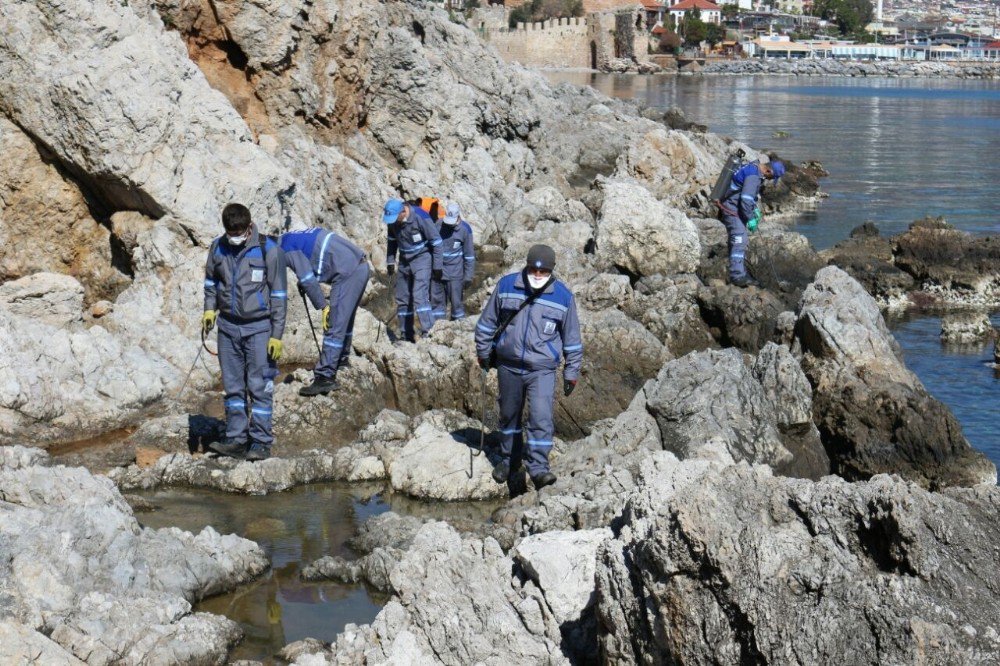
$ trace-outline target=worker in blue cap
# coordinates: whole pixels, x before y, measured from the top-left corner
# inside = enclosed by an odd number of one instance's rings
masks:
[[[776,159],[769,162],[752,162],[743,166],[733,174],[728,192],[720,202],[720,217],[728,231],[729,265],[729,283],[738,287],[759,286],[758,282],[748,274],[745,264],[745,256],[748,244],[748,231],[754,231],[760,219],[760,211],[758,200],[763,184],[767,180],[778,181],[786,172],[784,164]]]
[[[442,241],[436,225],[429,215],[419,207],[397,199],[391,199],[384,205],[383,220],[388,226],[388,240],[386,261],[388,274],[392,276],[397,268],[397,254],[399,275],[396,281],[395,294],[400,331],[404,340],[415,342],[414,316],[419,320],[423,336],[428,335],[434,322],[430,297],[430,284],[432,279],[441,280],[443,264]]]

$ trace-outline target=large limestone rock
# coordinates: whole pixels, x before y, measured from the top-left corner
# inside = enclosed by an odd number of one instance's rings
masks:
[[[983,454],[973,450],[961,432],[961,427],[946,407],[929,395],[919,380],[903,365],[897,345],[888,331],[876,303],[858,283],[837,267],[826,267],[817,273],[816,281],[806,289],[798,308],[795,336],[802,353],[802,365],[814,389],[814,415],[835,472],[850,479],[863,479],[879,473],[896,473],[930,487],[996,482],[996,468]]]
[[[601,654],[604,664],[644,663],[653,655],[665,662],[700,663],[855,663],[860,655],[879,663],[984,663],[1000,649],[1000,612],[992,573],[1000,563],[995,544],[1000,535],[994,516],[1000,501],[1000,490],[993,486],[931,493],[895,477],[877,476],[866,482],[849,483],[832,476],[816,483],[772,476],[766,468],[738,465],[719,470],[660,461],[645,467],[640,490],[627,504],[618,538],[607,543],[599,556],[597,583]]]
[[[433,522],[421,528],[410,547],[389,576],[393,596],[370,626],[350,627],[339,635],[334,647],[334,654],[312,663],[379,663],[510,664],[519,663],[564,664],[569,662],[561,650],[559,628],[538,587],[531,581],[511,576],[511,562],[493,539],[461,536],[445,523]]]
[[[79,186],[64,172],[15,124],[0,116],[0,154],[4,155],[0,168],[0,279],[14,279],[38,272],[53,272],[73,275],[84,285],[88,303],[104,298],[113,298],[128,282],[128,257],[119,251],[108,228],[100,224],[91,213],[87,198]]]
[[[18,447],[4,448],[0,461],[0,539],[5,554],[0,563],[0,595],[5,599],[3,615],[5,636],[2,651],[52,655],[55,663],[75,663],[52,645],[39,641],[39,631],[69,654],[92,663],[194,662],[215,664],[224,660],[230,646],[242,636],[237,624],[225,618],[191,611],[191,604],[205,596],[221,593],[248,581],[268,568],[267,558],[257,544],[232,535],[221,536],[208,526],[198,536],[174,528],[155,530],[140,527],[128,505],[108,479],[93,476],[81,468],[44,467],[45,458]]]
[[[492,466],[485,453],[472,456],[478,446],[477,432],[468,426],[456,432],[450,432],[431,422],[425,422],[416,428],[409,440],[395,456],[387,468],[390,482],[394,490],[423,499],[446,500],[486,499],[505,495],[507,490],[506,486],[494,482],[491,477]]]
[[[109,208],[138,210],[156,218],[168,212],[182,218],[204,246],[215,234],[223,205],[235,199],[248,205],[257,219],[274,228],[290,209],[294,185],[289,173],[253,143],[248,128],[223,95],[212,89],[188,56],[176,34],[164,32],[138,16],[129,5],[105,0],[90,2],[47,0],[42,2],[6,4],[0,11],[0,23],[16,27],[0,35],[0,109],[37,141],[45,145],[66,169],[85,182]]]
[[[809,425],[810,391],[802,391],[805,378],[799,369],[767,358],[758,359],[762,378],[766,378],[770,391],[765,390],[737,349],[693,353],[665,365],[657,379],[657,388],[649,396],[647,406],[659,425],[664,447],[682,459],[693,458],[713,460],[729,464],[735,461],[763,463],[782,471],[790,467],[795,457],[785,446],[779,424]],[[795,447],[807,461],[800,461],[798,467],[816,476],[824,474],[826,469],[814,469],[813,460],[822,457],[818,436]]]
[[[560,625],[579,622],[596,601],[595,594],[595,568],[598,548],[611,537],[611,531],[607,529],[598,530],[558,531],[529,536],[520,542],[512,552],[513,556],[533,581],[541,588],[555,619]]]
[[[51,273],[35,273],[0,285],[0,306],[13,315],[52,325],[59,328],[81,321],[83,312],[84,289],[80,283],[73,277]]]
[[[658,201],[649,191],[637,184],[628,182],[609,182],[604,185],[604,197],[597,228],[598,261],[604,266],[617,268],[638,276],[661,274],[693,273],[699,265],[700,245],[697,230],[685,214]]]

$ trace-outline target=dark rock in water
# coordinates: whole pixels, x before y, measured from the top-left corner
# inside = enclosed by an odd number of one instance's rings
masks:
[[[967,298],[1000,299],[1000,236],[977,237],[955,229],[939,218],[931,218],[915,222],[908,231],[894,238],[894,259],[897,266],[914,277],[923,289],[937,287],[952,291]]]
[[[891,239],[882,238],[877,228],[872,223],[866,223],[852,230],[850,238],[819,254],[828,262],[841,268],[863,285],[881,307],[888,307],[904,302],[907,294],[915,285],[914,278],[893,264],[893,243]]]
[[[785,308],[782,302],[769,291],[754,287],[742,288],[730,285],[721,285],[714,288],[702,288],[697,295],[702,318],[710,328],[714,337],[725,347],[736,347],[747,352],[756,353],[773,336],[777,317]]]
[[[802,352],[802,365],[814,389],[814,417],[836,473],[849,479],[864,479],[879,473],[896,473],[930,488],[996,482],[996,467],[967,442],[956,419],[945,406],[930,396],[915,375],[907,370],[875,302],[856,281],[835,266],[822,269],[803,296],[797,312],[796,341]]]
[[[879,228],[874,224],[870,222],[866,222],[851,230],[849,237],[852,238],[878,238],[881,234]]]
[[[644,467],[639,491],[626,506],[616,538],[602,547],[597,568],[599,639],[603,663],[743,663],[766,664],[809,663],[988,663],[1000,650],[1000,599],[995,573],[1000,567],[1000,525],[995,518],[1000,505],[1000,489],[992,486],[932,493],[896,478],[880,476],[858,484],[831,477],[814,482],[772,476],[765,468],[739,465],[717,470],[668,463]]]

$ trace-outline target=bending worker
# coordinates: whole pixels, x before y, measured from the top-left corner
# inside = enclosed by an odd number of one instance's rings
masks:
[[[523,459],[536,490],[557,481],[549,466],[549,454],[553,444],[554,428],[553,407],[557,368],[565,355],[563,391],[568,397],[578,382],[583,353],[577,310],[572,292],[553,275],[555,252],[545,244],[530,247],[525,270],[502,277],[483,311],[476,328],[476,348],[479,365],[485,370],[490,369],[494,357],[498,372],[500,429],[503,436],[501,448],[502,460],[494,467],[493,478],[498,483],[506,483],[510,476],[512,455],[517,460]],[[529,411],[526,440],[521,429],[522,411],[527,401]]]
[[[300,389],[298,394],[305,396],[325,394],[339,387],[336,380],[338,370],[349,365],[353,332],[356,314],[369,279],[369,269],[366,254],[347,239],[325,229],[315,228],[309,230],[288,232],[282,236],[280,243],[289,267],[295,272],[300,293],[307,295],[314,308],[322,311],[323,344],[321,353],[313,372],[314,378],[311,384]],[[320,283],[330,284],[329,301],[324,297]]]
[[[430,282],[432,278],[440,280],[442,273],[442,242],[436,226],[426,212],[399,199],[391,199],[384,206],[383,221],[388,225],[387,272],[391,277],[396,269],[396,256],[399,255],[399,274],[395,287],[395,296],[400,329],[400,333],[404,339],[411,342],[415,341],[414,314],[419,320],[423,336],[428,335],[433,324],[432,308],[430,302]]]
[[[729,253],[729,283],[739,287],[758,286],[758,282],[748,274],[745,264],[745,256],[748,245],[748,223],[751,230],[755,229],[759,217],[758,198],[763,184],[766,179],[778,180],[785,172],[785,166],[779,161],[775,160],[768,163],[752,162],[743,166],[733,174],[729,190],[720,203],[720,216],[727,229]]]
[[[268,459],[273,441],[272,421],[273,381],[277,374],[276,363],[281,356],[287,304],[285,256],[278,244],[260,233],[251,220],[250,210],[239,204],[229,204],[223,209],[222,218],[225,234],[211,243],[206,264],[204,294],[203,333],[207,334],[218,320],[218,353],[225,396],[226,432],[224,441],[209,445],[210,449],[225,456],[240,457],[253,461]]]
[[[451,309],[451,319],[455,320],[465,318],[464,301],[464,289],[472,284],[475,268],[475,257],[472,228],[461,218],[461,209],[457,203],[450,203],[439,228],[443,246],[443,272],[442,279],[433,281],[431,285],[431,298],[434,320],[446,318],[449,302]]]

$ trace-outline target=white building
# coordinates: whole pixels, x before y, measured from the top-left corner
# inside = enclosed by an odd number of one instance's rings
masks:
[[[682,0],[668,8],[673,26],[677,26],[682,21],[686,14],[697,9],[701,19],[704,23],[713,24],[721,24],[721,8],[708,0]]]

